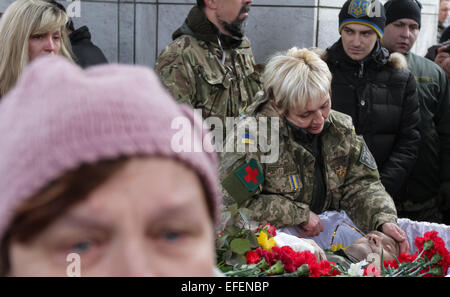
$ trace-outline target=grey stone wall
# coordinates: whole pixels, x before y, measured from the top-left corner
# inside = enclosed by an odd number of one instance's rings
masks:
[[[160,52],[171,40],[171,33],[181,25],[195,0],[79,0],[79,15],[73,18],[76,27],[87,25],[91,31],[94,43],[101,48],[110,62],[116,62],[146,65],[153,68],[156,59]],[[252,42],[255,57],[258,62],[263,62],[269,56],[278,51],[285,50],[293,46],[302,47],[316,46],[322,48],[326,48],[339,38],[338,29],[338,17],[339,9],[346,0],[254,0],[246,28],[247,35]],[[435,43],[437,22],[438,0],[420,0],[424,6],[422,17],[422,28],[418,39],[413,51],[421,55],[425,54],[428,47]],[[4,11],[13,0],[0,0],[0,11]],[[74,8],[77,0],[58,0],[62,4]]]

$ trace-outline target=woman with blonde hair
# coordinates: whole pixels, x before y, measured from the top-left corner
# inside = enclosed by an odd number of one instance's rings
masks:
[[[72,61],[72,55],[70,43],[66,31],[65,26],[69,19],[66,13],[50,2],[42,0],[17,0],[10,5],[4,13],[0,21],[0,51],[0,97],[5,95],[14,85],[27,64],[34,59],[40,56],[48,54],[59,54]]]
[[[221,182],[226,206],[236,203],[241,207],[250,209],[251,219],[260,224],[270,223],[280,228],[288,227],[297,229],[299,235],[313,237],[324,231],[324,226],[318,215],[327,210],[344,210],[362,232],[378,230],[394,238],[400,245],[402,251],[408,251],[409,247],[405,233],[398,227],[395,205],[380,181],[376,163],[362,137],[356,136],[350,116],[331,110],[330,92],[332,76],[326,64],[315,51],[307,49],[298,49],[294,47],[286,52],[273,56],[266,65],[263,76],[263,92],[258,93],[253,104],[247,108],[245,117],[236,123],[236,134],[226,140],[228,145],[232,139],[236,145],[248,144],[245,151],[235,149],[234,152],[225,152],[221,157]],[[279,152],[277,160],[266,161],[268,152],[268,139],[272,140],[269,146],[278,148]],[[265,119],[266,125],[277,129],[258,129],[257,125],[249,125],[255,118],[260,120]],[[274,139],[279,141],[274,144]]]

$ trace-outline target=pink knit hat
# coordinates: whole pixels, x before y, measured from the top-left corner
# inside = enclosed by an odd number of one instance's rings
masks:
[[[215,153],[201,152],[183,152],[175,153],[171,146],[172,137],[181,131],[171,128],[172,119],[186,118],[191,125],[192,146],[202,147],[201,121],[194,120],[194,111],[189,107],[177,104],[164,89],[155,74],[150,69],[138,66],[124,65],[106,65],[89,68],[84,71],[61,57],[52,55],[35,60],[24,72],[16,85],[0,103],[0,241],[10,224],[14,210],[25,200],[36,194],[45,186],[68,171],[76,168],[83,163],[93,163],[100,160],[113,159],[120,156],[159,155],[176,159],[193,169],[204,183],[208,199],[212,200],[214,208],[212,216],[217,224],[221,201],[218,191],[218,179],[217,158]],[[210,147],[206,151],[212,151]]]

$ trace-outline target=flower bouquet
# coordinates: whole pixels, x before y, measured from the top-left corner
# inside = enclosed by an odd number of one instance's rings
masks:
[[[402,253],[393,261],[384,261],[382,271],[383,276],[433,276],[445,276],[450,266],[450,254],[446,248],[443,240],[439,237],[436,231],[425,232],[424,237],[416,237],[415,244],[419,251],[412,255],[404,253]]]
[[[352,263],[347,270],[332,261],[322,260],[317,260],[315,254],[310,251],[296,251],[289,245],[278,246],[275,240],[277,233],[276,227],[269,224],[262,226],[249,222],[246,211],[233,206],[222,213],[222,222],[221,231],[216,238],[216,247],[218,268],[227,276],[255,277],[262,276],[283,276],[287,277],[306,276],[314,277],[323,276],[338,276],[405,277],[440,276],[445,276],[450,265],[450,254],[446,248],[444,242],[435,231],[425,233],[423,237],[416,237],[415,242],[418,252],[412,254],[401,253],[394,261],[383,261],[383,255],[381,255],[381,265],[365,260],[358,263]]]
[[[339,273],[337,269],[334,268],[333,263],[325,260],[317,261],[315,255],[309,251],[295,251],[289,246],[278,247],[274,239],[276,235],[276,228],[268,224],[251,228],[252,224],[247,219],[243,211],[233,206],[224,213],[226,217],[223,230],[218,236],[216,242],[216,248],[218,260],[218,268],[228,276],[330,276]]]

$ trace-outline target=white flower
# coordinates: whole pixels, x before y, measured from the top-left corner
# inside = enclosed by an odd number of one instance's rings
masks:
[[[350,267],[347,272],[349,276],[363,276],[364,270],[361,268],[369,264],[366,260],[364,260],[357,263],[352,263],[350,266]]]

